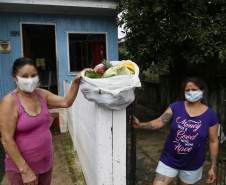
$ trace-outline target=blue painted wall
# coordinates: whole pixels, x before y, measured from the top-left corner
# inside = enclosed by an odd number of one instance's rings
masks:
[[[13,64],[16,59],[22,56],[21,49],[21,36],[10,36],[10,31],[19,31],[22,33],[20,29],[20,22],[33,23],[56,23],[57,50],[57,54],[58,58],[57,62],[57,66],[59,74],[59,81],[60,95],[63,96],[63,80],[66,80],[70,83],[75,76],[67,76],[68,72],[67,39],[67,35],[64,31],[89,32],[107,32],[108,50],[108,60],[118,60],[118,35],[116,21],[114,16],[83,15],[67,14],[51,14],[29,13],[2,12],[0,12],[0,40],[9,40],[11,45],[11,52],[8,54],[0,54],[0,101],[3,96],[11,91],[17,87],[13,80],[10,74],[11,73]]]

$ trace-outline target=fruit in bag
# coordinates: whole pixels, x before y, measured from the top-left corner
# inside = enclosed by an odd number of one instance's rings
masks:
[[[130,62],[125,62],[124,64],[127,68],[131,70],[135,73],[135,69],[134,65]]]
[[[118,65],[120,66],[114,66],[110,68],[103,74],[102,78],[107,78],[120,75],[129,75],[133,74],[132,71],[130,71],[127,67],[123,65]]]
[[[96,68],[95,66],[95,71],[102,75],[103,75],[106,70],[104,66],[97,66]]]

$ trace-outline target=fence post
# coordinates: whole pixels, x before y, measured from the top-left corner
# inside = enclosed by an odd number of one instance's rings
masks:
[[[131,123],[130,130],[131,134],[130,139],[131,144],[130,155],[130,162],[128,167],[130,167],[130,171],[127,184],[130,185],[135,185],[136,183],[136,129],[131,125],[133,125],[133,121],[132,116],[135,115],[136,115],[136,108],[137,98],[135,98],[134,102],[128,107],[129,109],[129,118],[131,115]]]

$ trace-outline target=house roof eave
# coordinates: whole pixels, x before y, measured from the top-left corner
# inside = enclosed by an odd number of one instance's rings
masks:
[[[115,1],[81,1],[71,0],[57,1],[55,0],[50,2],[50,0],[34,0],[30,1],[24,0],[0,0],[0,11],[4,11],[23,12],[28,12],[49,13],[58,13],[79,14],[90,14],[111,15],[117,15],[116,6],[117,8],[118,3]]]

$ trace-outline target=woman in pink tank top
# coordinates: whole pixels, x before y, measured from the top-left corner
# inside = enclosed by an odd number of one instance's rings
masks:
[[[14,63],[12,74],[11,74],[14,80],[17,84],[17,88],[5,96],[2,100],[0,106],[0,122],[1,140],[6,152],[5,165],[9,180],[11,185],[21,185],[25,184],[34,185],[40,184],[45,185],[50,185],[52,172],[53,158],[53,153],[52,136],[49,127],[51,117],[47,107],[60,108],[65,108],[70,107],[76,98],[79,87],[81,77],[81,73],[76,76],[67,95],[63,97],[58,96],[46,90],[37,88],[38,76],[38,72],[35,64],[31,59],[25,58],[19,58]],[[85,69],[85,71],[89,71],[93,69]]]

